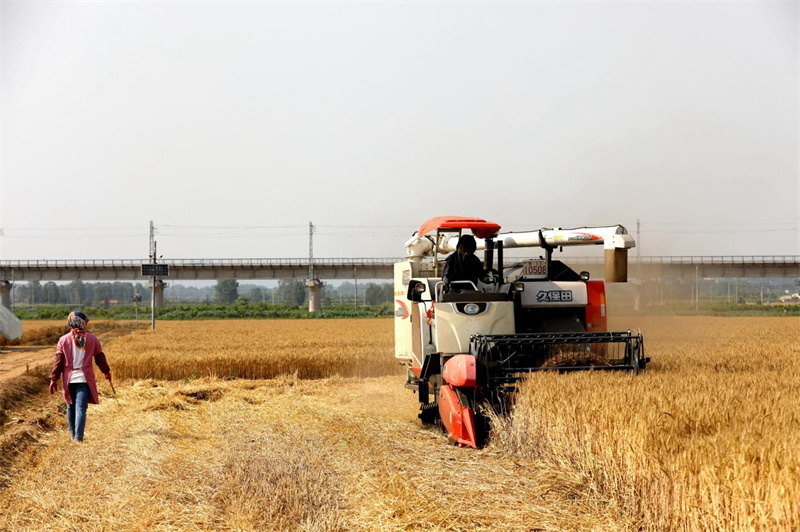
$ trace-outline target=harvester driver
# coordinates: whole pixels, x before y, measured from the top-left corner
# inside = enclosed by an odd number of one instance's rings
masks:
[[[442,279],[448,289],[451,283],[455,281],[470,281],[477,287],[478,280],[484,273],[482,262],[474,255],[477,248],[476,239],[471,235],[461,235],[457,245],[457,250],[447,257],[442,275]]]

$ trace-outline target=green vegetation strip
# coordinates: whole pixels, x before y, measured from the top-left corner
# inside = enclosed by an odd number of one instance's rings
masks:
[[[304,307],[282,304],[256,303],[243,303],[245,304],[222,305],[191,304],[168,306],[157,309],[156,314],[157,319],[170,320],[257,318],[293,318],[297,319],[344,318],[367,318],[393,316],[393,305],[389,303],[373,306],[359,306],[358,310],[351,306],[328,306],[317,312],[311,313]],[[15,308],[14,312],[21,320],[52,320],[65,319],[68,314],[77,307],[66,305],[38,305],[33,308]],[[100,307],[79,308],[94,320],[102,319],[119,320],[133,320],[136,316],[134,305],[120,305],[106,308]],[[145,321],[150,319],[150,307],[139,307],[137,319]]]

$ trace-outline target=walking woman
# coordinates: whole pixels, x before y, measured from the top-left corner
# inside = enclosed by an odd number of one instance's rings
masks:
[[[83,441],[88,403],[98,404],[99,400],[92,361],[94,360],[107,380],[111,381],[110,369],[98,338],[85,330],[89,320],[83,312],[70,312],[67,323],[70,331],[59,339],[57,346],[50,379],[49,391],[52,395],[58,389],[57,382],[61,378],[64,398],[67,404],[67,417],[70,435],[77,442]]]

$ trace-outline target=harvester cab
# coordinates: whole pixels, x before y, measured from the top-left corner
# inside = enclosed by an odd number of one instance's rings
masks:
[[[531,371],[611,370],[642,372],[649,360],[643,356],[643,340],[640,334],[608,331],[604,281],[590,280],[587,272],[578,273],[551,256],[556,247],[592,244],[605,246],[605,282],[627,281],[627,250],[636,244],[623,226],[570,229],[545,229],[521,233],[499,233],[500,225],[478,218],[440,217],[427,220],[406,244],[406,260],[395,264],[395,357],[408,368],[406,387],[416,391],[420,405],[420,419],[426,423],[441,422],[453,443],[474,448],[483,445],[488,432],[488,407],[503,412],[516,383]],[[440,255],[457,252],[457,243],[464,230],[476,236],[478,250],[482,250],[484,272],[477,284],[471,281],[452,281],[442,278],[444,263]],[[539,257],[505,265],[504,248],[539,247],[545,252]]]

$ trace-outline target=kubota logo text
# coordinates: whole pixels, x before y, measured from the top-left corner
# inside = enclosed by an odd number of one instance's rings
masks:
[[[553,291],[539,291],[537,294],[537,302],[573,302],[573,295],[572,291],[568,290],[555,290]]]

